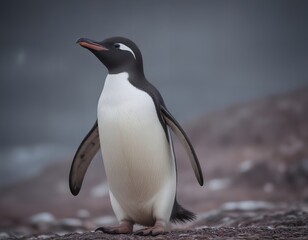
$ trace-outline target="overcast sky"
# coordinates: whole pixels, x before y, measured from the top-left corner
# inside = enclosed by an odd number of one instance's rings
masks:
[[[99,61],[89,52],[74,43],[78,37],[88,37],[98,41],[113,36],[125,36],[136,42],[143,54],[146,77],[160,90],[170,111],[183,123],[205,113],[221,109],[234,104],[308,85],[308,1],[246,1],[193,1],[131,1],[127,0],[119,1],[22,1],[8,0],[1,1],[0,16],[1,34],[0,75],[1,121],[0,150],[8,147],[29,146],[41,144],[51,144],[67,146],[77,146],[96,118],[96,107],[107,71]]]

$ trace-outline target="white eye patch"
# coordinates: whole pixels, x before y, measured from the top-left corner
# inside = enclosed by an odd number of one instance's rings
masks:
[[[136,57],[133,51],[131,50],[133,49],[131,49],[125,45],[121,43],[116,43],[120,46],[119,47],[118,49],[131,52],[133,55],[136,60]]]

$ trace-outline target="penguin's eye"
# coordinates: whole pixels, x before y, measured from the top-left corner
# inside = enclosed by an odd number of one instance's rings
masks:
[[[119,43],[115,43],[114,46],[116,49],[120,49],[120,44]]]

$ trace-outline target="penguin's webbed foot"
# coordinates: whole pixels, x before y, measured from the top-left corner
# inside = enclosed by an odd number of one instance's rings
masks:
[[[134,231],[134,235],[145,236],[155,236],[168,233],[167,232],[166,225],[163,221],[159,221],[158,219],[153,227],[147,227],[139,230],[135,232]]]
[[[105,233],[112,234],[131,234],[133,231],[133,223],[129,221],[122,221],[119,226],[101,227],[98,228],[94,231],[101,231]]]

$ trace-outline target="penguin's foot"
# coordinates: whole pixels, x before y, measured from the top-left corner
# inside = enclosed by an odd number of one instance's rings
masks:
[[[122,220],[119,226],[104,227],[100,227],[95,230],[96,231],[101,231],[105,233],[112,234],[131,234],[133,231],[133,223],[130,221],[124,220],[123,222]]]
[[[167,232],[166,222],[165,224],[165,222],[161,220],[157,220],[154,226],[152,227],[147,227],[139,230],[133,233],[136,235],[143,236],[155,236],[168,233]]]

